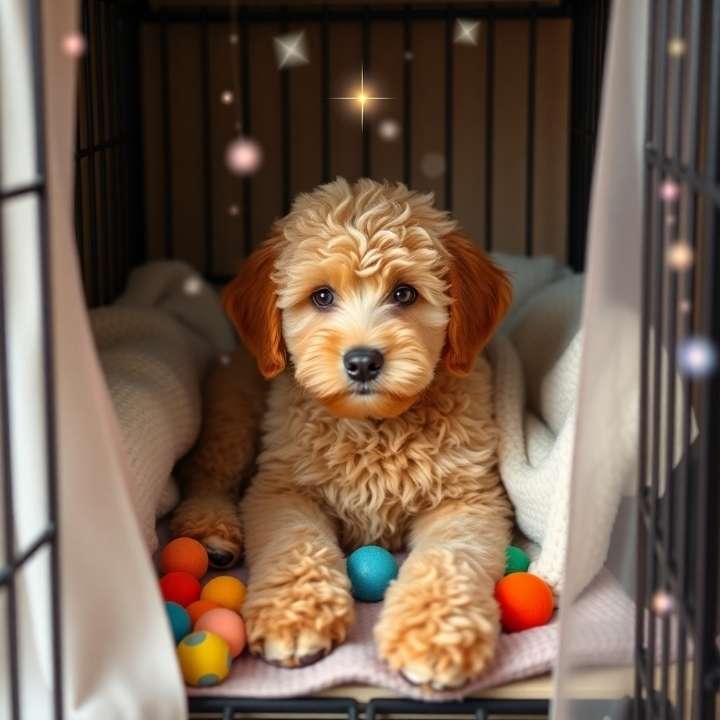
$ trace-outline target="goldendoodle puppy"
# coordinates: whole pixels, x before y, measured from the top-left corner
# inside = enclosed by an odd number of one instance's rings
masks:
[[[353,620],[353,601],[345,568],[345,552],[372,542],[393,550],[406,546],[411,552],[386,596],[375,636],[383,659],[414,682],[435,687],[457,687],[482,672],[492,658],[500,623],[493,587],[502,574],[511,525],[511,508],[499,480],[496,462],[496,431],[491,412],[491,372],[486,360],[478,356],[509,305],[512,292],[507,277],[462,234],[448,214],[433,208],[431,196],[411,192],[403,185],[361,180],[353,185],[340,179],[296,199],[292,211],[275,225],[270,237],[245,263],[223,296],[226,309],[265,378],[275,378],[269,391],[257,472],[242,504],[246,557],[251,574],[244,612],[251,651],[288,668],[315,660],[343,641]]]

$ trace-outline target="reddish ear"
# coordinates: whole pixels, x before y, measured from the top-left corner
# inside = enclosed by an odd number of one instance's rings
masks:
[[[443,238],[451,257],[448,275],[449,293],[453,301],[450,310],[446,344],[442,356],[446,369],[457,376],[467,375],[472,369],[477,355],[486,344],[510,305],[512,294],[511,284],[505,273],[490,260],[488,256],[458,231]]]
[[[241,339],[256,358],[259,370],[264,377],[268,379],[275,377],[284,370],[287,364],[286,353],[282,337],[281,314],[276,304],[276,288],[271,278],[277,253],[277,238],[271,238],[264,243],[245,260],[236,276],[224,290],[222,298],[225,311],[233,323]]]

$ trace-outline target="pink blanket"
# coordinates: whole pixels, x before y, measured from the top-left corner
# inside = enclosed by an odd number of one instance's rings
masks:
[[[479,690],[544,673],[553,667],[557,652],[557,617],[548,625],[519,633],[502,635],[494,663],[488,673],[458,692],[426,692],[406,682],[401,676],[387,668],[377,655],[371,632],[381,608],[381,604],[358,603],[356,621],[346,642],[327,657],[311,666],[290,670],[277,668],[245,654],[234,662],[230,676],[220,685],[212,688],[188,690],[191,696],[206,695],[245,697],[301,697],[334,686],[346,684],[361,684],[382,687],[412,698],[443,700],[475,695]],[[586,633],[585,656],[578,658],[578,662],[590,666],[629,664],[632,660],[634,617],[634,605],[611,575],[604,569],[587,589],[578,602],[577,621]]]

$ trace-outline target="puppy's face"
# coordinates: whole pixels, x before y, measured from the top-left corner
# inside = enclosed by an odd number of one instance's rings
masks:
[[[503,274],[455,230],[454,223],[432,207],[430,198],[407,191],[403,186],[361,181],[354,186],[340,180],[299,198],[289,216],[276,227],[275,234],[247,262],[225,295],[226,308],[243,338],[258,357],[260,369],[268,378],[280,372],[290,358],[297,383],[335,414],[344,417],[393,417],[405,411],[431,382],[439,362],[456,374],[468,373],[481,346],[485,343],[509,302],[509,286]]]

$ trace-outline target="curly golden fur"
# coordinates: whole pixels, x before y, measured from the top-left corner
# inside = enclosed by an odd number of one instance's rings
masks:
[[[224,294],[225,307],[265,378],[276,378],[270,386],[257,472],[241,504],[250,581],[244,612],[251,650],[280,665],[294,667],[318,658],[343,641],[353,620],[353,602],[344,562],[345,553],[363,544],[376,543],[393,550],[407,546],[411,552],[388,591],[376,633],[380,655],[413,682],[434,687],[458,687],[482,672],[492,658],[500,625],[493,585],[502,574],[511,525],[511,509],[498,477],[496,454],[497,435],[491,412],[491,371],[479,354],[510,303],[510,286],[504,274],[458,230],[452,218],[432,206],[432,197],[411,192],[402,185],[361,180],[352,185],[339,179],[297,199],[290,214],[276,224],[270,237],[246,262]],[[342,357],[357,346],[379,349],[385,359],[379,374],[361,385],[349,376]],[[404,304],[392,300],[399,285],[415,288],[416,302]],[[310,299],[320,287],[332,290],[334,303],[318,308]]]

